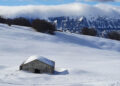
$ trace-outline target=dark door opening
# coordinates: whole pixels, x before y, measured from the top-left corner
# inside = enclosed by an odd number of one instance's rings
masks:
[[[40,71],[41,70],[35,69],[34,73],[40,73]]]
[[[20,70],[22,70],[22,66],[20,66]]]

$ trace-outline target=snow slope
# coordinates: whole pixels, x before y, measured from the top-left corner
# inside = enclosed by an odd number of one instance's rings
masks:
[[[36,32],[30,28],[28,27],[16,26],[12,26],[10,27],[6,25],[2,24],[0,24],[0,86],[120,86],[120,42],[118,41],[111,40],[107,39],[94,37],[75,34],[67,33],[56,32],[55,36],[50,35]],[[24,61],[31,55],[38,55],[46,57],[56,62],[56,72],[54,75],[44,74],[35,74],[22,71],[19,71],[19,65]]]

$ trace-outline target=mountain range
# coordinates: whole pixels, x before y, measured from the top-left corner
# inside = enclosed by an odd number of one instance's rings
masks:
[[[49,20],[56,24],[57,28],[61,29],[62,27],[62,30],[78,31],[81,31],[79,30],[85,27],[92,28],[94,28],[100,31],[107,30],[120,30],[120,25],[119,21],[120,23],[120,18],[116,18],[110,17],[112,18],[97,16],[99,17],[95,17],[87,18],[83,16],[81,17],[72,18],[70,17],[55,17],[49,18]]]

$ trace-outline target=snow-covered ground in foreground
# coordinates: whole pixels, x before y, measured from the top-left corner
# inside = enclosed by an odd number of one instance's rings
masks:
[[[34,31],[28,27],[16,26],[12,26],[10,27],[6,25],[2,24],[0,24],[0,86],[120,86],[120,42],[118,41],[111,40],[107,39],[88,36],[78,35],[79,34],[64,33],[56,32],[56,35],[54,36],[46,34],[40,33]],[[19,65],[24,61],[31,55],[38,55],[46,57],[56,62],[56,74],[52,75],[46,74],[35,74],[22,71],[19,71]]]

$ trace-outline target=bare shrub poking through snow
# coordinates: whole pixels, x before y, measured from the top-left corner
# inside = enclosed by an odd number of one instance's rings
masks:
[[[36,31],[45,33],[54,34],[54,32],[56,29],[55,25],[45,20],[35,19],[34,21],[33,19],[32,26]]]
[[[120,33],[116,31],[111,31],[113,32],[110,32],[107,34],[108,38],[116,40],[120,40]]]
[[[4,17],[0,16],[0,23],[5,23],[6,21],[6,19]]]
[[[28,19],[21,17],[20,18],[16,18],[12,20],[13,22],[12,23],[16,25],[27,26],[31,26],[31,24]]]
[[[97,36],[95,35],[97,35],[97,31],[93,28],[88,28],[86,27],[82,29],[81,33],[85,35]]]

